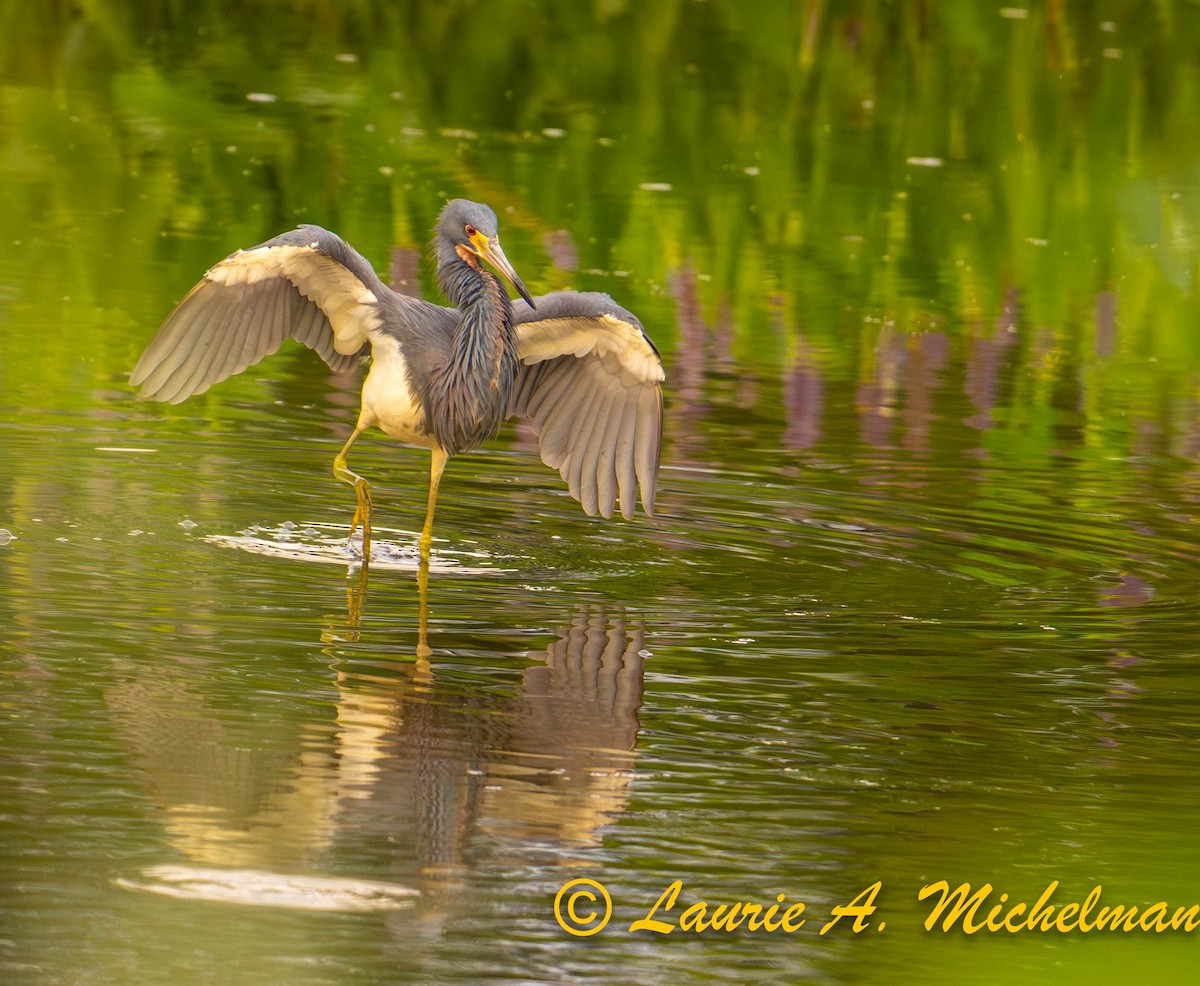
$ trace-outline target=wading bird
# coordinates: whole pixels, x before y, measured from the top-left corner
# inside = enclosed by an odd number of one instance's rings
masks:
[[[362,432],[375,425],[392,438],[432,450],[429,492],[420,548],[422,561],[428,563],[438,485],[447,460],[495,435],[505,418],[527,418],[537,434],[542,461],[559,472],[587,514],[609,517],[618,503],[625,519],[632,518],[638,486],[646,514],[653,512],[661,447],[663,370],[659,355],[637,318],[604,294],[557,291],[533,300],[500,248],[495,213],[484,205],[457,198],[447,203],[436,224],[433,241],[439,287],[455,308],[442,307],[400,294],[385,286],[368,262],[335,233],[309,224],[227,257],[210,269],[167,318],[130,376],[143,398],[178,403],[262,360],[290,336],[312,349],[334,370],[348,370],[370,354],[357,425],[332,464],[335,477],[353,486],[357,501],[350,534],[362,525],[364,561],[370,558],[371,500],[369,483],[347,467],[347,452]],[[499,280],[481,261],[497,270],[525,300],[516,309]]]

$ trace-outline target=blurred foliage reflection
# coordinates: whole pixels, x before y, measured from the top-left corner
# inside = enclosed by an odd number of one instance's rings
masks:
[[[984,4],[699,2],[559,4],[530,2],[261,4],[144,2],[8,3],[0,4],[5,226],[23,247],[4,272],[24,288],[8,305],[42,303],[48,279],[69,275],[72,308],[115,307],[142,325],[162,315],[162,262],[168,263],[174,296],[221,250],[254,242],[303,218],[336,227],[380,264],[391,246],[419,247],[444,195],[464,192],[493,202],[532,244],[562,227],[586,237],[575,245],[583,281],[621,270],[642,308],[663,319],[671,306],[655,300],[679,270],[696,270],[699,308],[740,357],[775,364],[807,356],[833,373],[853,362],[863,374],[881,329],[984,338],[1011,296],[1045,340],[1019,357],[1029,371],[1073,372],[1103,356],[1154,357],[1193,371],[1197,366],[1196,307],[1200,10],[1187,3],[1046,4],[1017,9]],[[63,252],[39,250],[39,240],[58,223],[76,227]],[[115,377],[143,337],[139,331],[96,370]],[[88,344],[111,336],[112,320],[75,315]],[[8,366],[24,358],[6,331],[3,355]],[[1120,392],[1130,380],[1092,381]],[[547,269],[544,288],[564,278]]]

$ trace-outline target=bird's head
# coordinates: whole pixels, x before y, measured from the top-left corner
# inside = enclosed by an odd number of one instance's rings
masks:
[[[463,199],[452,199],[444,207],[437,223],[435,243],[440,260],[455,254],[465,260],[464,251],[486,262],[505,278],[531,307],[535,307],[532,298],[503,252],[498,239],[498,225],[495,213],[488,206]]]

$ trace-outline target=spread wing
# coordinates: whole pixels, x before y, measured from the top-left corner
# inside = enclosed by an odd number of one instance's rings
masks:
[[[211,268],[168,317],[132,372],[131,385],[141,386],[141,397],[176,404],[243,370],[275,351],[290,336],[312,349],[334,370],[350,369],[369,351],[368,332],[380,327],[379,300],[385,289],[365,259],[335,234],[317,226],[303,226],[252,248],[238,251]]]
[[[632,518],[639,485],[642,505],[648,515],[653,513],[661,451],[663,367],[658,353],[637,318],[603,294],[563,291],[536,298],[536,311],[518,302],[515,306],[521,370],[508,406],[508,416],[528,418],[538,435],[541,458],[549,467],[557,469],[587,514],[610,517],[617,502],[625,519]]]

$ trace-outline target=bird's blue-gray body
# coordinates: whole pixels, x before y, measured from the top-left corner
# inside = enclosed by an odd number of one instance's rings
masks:
[[[376,426],[395,439],[433,449],[436,475],[448,456],[469,450],[494,435],[507,417],[526,417],[538,434],[543,460],[560,472],[587,512],[609,516],[616,505],[631,517],[638,487],[645,510],[652,512],[661,444],[662,362],[637,319],[606,295],[563,291],[531,300],[498,245],[495,215],[484,205],[453,199],[440,216],[434,239],[439,285],[454,307],[438,306],[394,292],[383,284],[366,260],[337,235],[318,226],[302,226],[215,264],[168,318],[130,377],[144,397],[176,403],[255,363],[291,336],[317,352],[332,368],[344,370],[370,356],[358,425],[334,467],[341,479],[366,484],[343,467],[346,449],[363,430]],[[506,290],[480,260],[494,265],[530,303],[510,301]],[[435,474],[427,523],[431,521]]]

